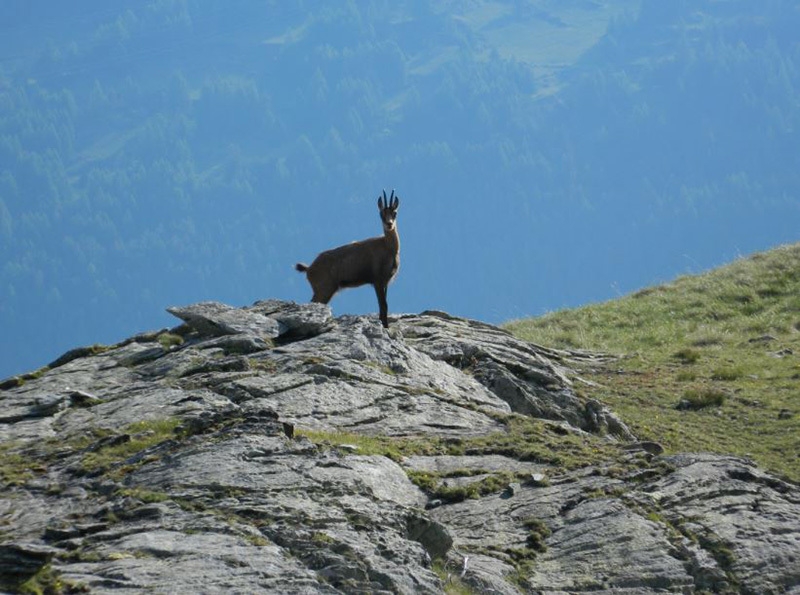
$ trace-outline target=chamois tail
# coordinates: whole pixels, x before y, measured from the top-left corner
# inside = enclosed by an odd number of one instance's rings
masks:
[[[298,263],[295,265],[295,269],[299,272],[303,272],[307,271],[309,267],[306,265],[302,263]]]

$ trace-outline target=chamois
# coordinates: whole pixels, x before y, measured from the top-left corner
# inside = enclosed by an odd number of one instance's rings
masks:
[[[312,302],[327,304],[339,289],[356,287],[367,284],[373,285],[377,296],[379,307],[379,316],[383,327],[388,328],[388,310],[387,295],[388,285],[397,273],[399,266],[399,237],[396,225],[397,210],[399,205],[399,199],[392,190],[389,200],[384,190],[378,201],[378,207],[383,226],[384,235],[355,242],[322,252],[315,259],[310,266],[300,263],[295,264],[296,271],[305,272],[313,291]]]

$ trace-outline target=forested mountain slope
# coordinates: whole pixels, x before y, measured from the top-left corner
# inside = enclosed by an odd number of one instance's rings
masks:
[[[394,311],[418,311],[430,307],[494,321],[596,300],[796,238],[799,209],[798,81],[800,12],[794,2],[584,1],[490,2],[321,2],[215,3],[202,0],[66,4],[4,0],[0,10],[0,377],[37,366],[75,343],[108,342],[163,323],[165,305],[213,298],[243,305],[267,295],[305,301],[309,288],[290,266],[332,246],[379,233],[374,199],[383,187],[396,187],[401,196],[402,269],[388,299]],[[373,292],[355,290],[333,302],[337,312],[369,312],[375,308]]]

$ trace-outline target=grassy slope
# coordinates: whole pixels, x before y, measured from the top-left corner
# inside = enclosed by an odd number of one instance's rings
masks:
[[[610,302],[550,314],[540,318],[510,322],[507,327],[514,335],[541,344],[625,354],[625,358],[592,370],[583,370],[582,376],[598,384],[583,390],[590,396],[600,399],[618,412],[640,438],[659,441],[669,451],[708,451],[748,456],[761,465],[796,482],[800,481],[800,243],[751,256],[703,275],[682,277],[671,283],[647,289]],[[676,407],[682,399],[692,404],[688,409]]]

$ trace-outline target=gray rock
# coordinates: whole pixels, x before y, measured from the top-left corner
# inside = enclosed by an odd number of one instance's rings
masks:
[[[480,322],[456,318],[444,313],[429,311],[417,316],[402,316],[398,323],[406,342],[435,359],[444,361],[456,368],[468,371],[494,394],[508,404],[512,411],[535,417],[568,422],[575,427],[594,432],[603,432],[627,440],[633,440],[633,435],[623,422],[607,408],[596,401],[583,402],[573,391],[566,353],[560,352],[559,361],[547,357],[546,352],[529,343],[517,339],[504,330]]]
[[[534,486],[544,486],[548,485],[548,481],[546,475],[539,473],[530,474],[529,483]]]
[[[391,337],[376,319],[361,317],[341,317],[335,331],[275,348],[262,359],[273,368],[284,370],[283,374],[254,375],[237,379],[219,390],[246,409],[267,407],[280,411],[283,419],[300,426],[329,431],[339,429],[394,435],[419,433],[466,436],[483,434],[504,429],[491,415],[509,412],[508,406],[473,378]]]
[[[0,417],[0,423],[13,423],[29,419],[52,417],[61,412],[69,406],[69,401],[66,395],[60,394],[45,394],[34,395],[32,399],[22,404],[16,406],[12,406],[5,410]]]
[[[535,554],[523,580],[526,590],[578,592],[588,591],[654,593],[664,591],[707,590],[720,591],[735,584],[744,592],[765,592],[788,589],[799,585],[797,565],[793,562],[800,551],[800,523],[797,488],[761,472],[736,459],[709,455],[682,456],[667,459],[678,468],[673,472],[661,472],[636,488],[617,481],[586,474],[563,478],[559,485],[517,490],[512,500],[497,496],[435,508],[429,513],[449,529],[454,541],[454,550],[480,550],[504,559],[504,553],[525,546],[526,518],[539,518],[552,532],[545,540],[546,551]],[[475,568],[476,583],[495,580]],[[604,493],[619,494],[614,497],[602,497]]]
[[[409,517],[407,527],[407,534],[408,538],[418,542],[424,547],[432,559],[443,558],[447,555],[452,545],[453,541],[446,527],[426,517],[416,514]]]
[[[400,464],[411,470],[433,472],[448,475],[460,471],[491,473],[504,471],[517,473],[521,475],[528,473],[536,473],[544,469],[549,469],[549,466],[525,461],[521,461],[501,455],[463,456],[448,455],[428,456],[418,456],[405,457]]]
[[[18,543],[11,542],[0,544],[0,588],[14,590],[40,570],[52,560],[56,550],[40,544]]]
[[[639,593],[712,591],[799,592],[800,498],[796,487],[735,458],[707,455],[664,456],[657,443],[637,442],[623,422],[601,402],[579,397],[572,388],[572,362],[594,355],[559,352],[523,342],[494,327],[436,312],[400,316],[388,333],[374,317],[331,317],[328,307],[270,300],[239,309],[211,302],[172,310],[187,324],[177,330],[186,340],[166,351],[158,342],[159,332],[142,334],[112,347],[73,349],[44,370],[0,383],[3,487],[1,491],[0,589],[15,591],[21,581],[45,567],[65,585],[100,592],[157,592],[440,593],[460,582],[478,592],[571,592]],[[448,451],[449,446],[497,441],[520,414],[550,420],[533,425],[580,440],[627,441],[613,466],[566,470],[546,463],[516,460],[511,454],[481,454],[481,448]],[[382,456],[380,443],[363,437],[409,437],[429,446],[410,456]],[[459,503],[445,491],[485,483],[491,487]],[[433,559],[444,568],[444,579],[433,572]]]
[[[294,339],[305,338],[315,336],[331,329],[335,323],[329,306],[325,304],[312,303],[304,304],[299,304],[277,300],[266,300],[257,302],[247,310],[259,313],[269,317],[279,322],[283,330],[282,334]]]
[[[734,579],[741,591],[762,593],[778,590],[797,590],[800,585],[800,566],[797,562],[800,546],[800,491],[796,485],[782,481],[759,470],[744,460],[713,455],[685,454],[667,458],[678,468],[674,472],[646,486],[650,496],[656,498],[666,520],[679,525],[683,519],[692,519],[692,524],[682,529],[686,537],[700,545],[715,560],[718,571],[712,578],[720,573]],[[713,567],[706,556],[705,561],[691,562],[705,568]]]
[[[203,341],[194,346],[198,349],[207,350],[213,350],[220,349],[225,355],[236,354],[242,354],[246,355],[260,352],[269,349],[271,345],[264,338],[248,334],[238,334],[236,335],[228,335]]]
[[[96,396],[87,392],[78,390],[69,391],[68,396],[72,405],[78,407],[90,407],[98,404],[102,402],[102,400]]]
[[[218,336],[236,334],[246,334],[264,338],[273,339],[282,333],[281,327],[277,320],[264,315],[258,312],[235,308],[218,302],[204,302],[190,306],[166,308],[168,312],[181,319],[201,335],[208,336]]]

